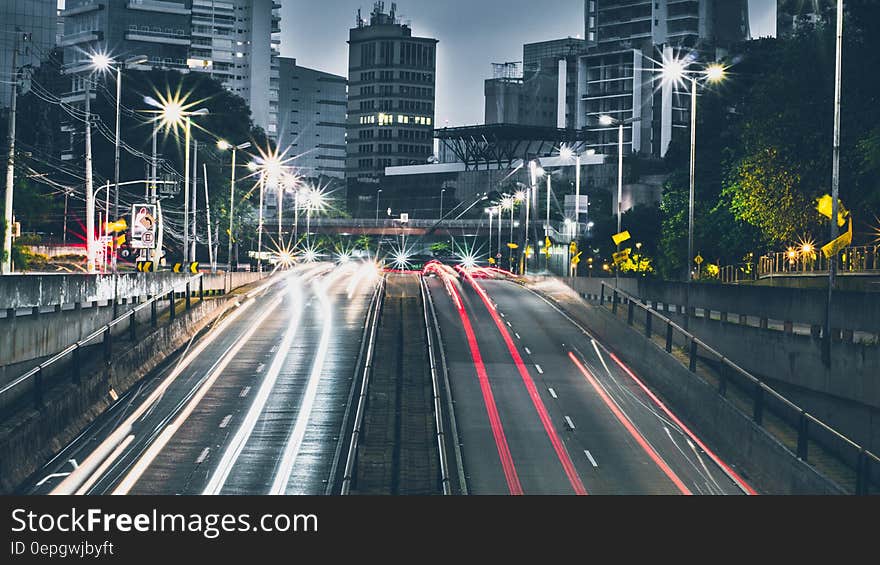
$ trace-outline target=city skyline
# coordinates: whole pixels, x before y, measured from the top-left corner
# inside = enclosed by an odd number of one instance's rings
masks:
[[[436,114],[436,127],[483,124],[484,79],[491,77],[491,63],[521,60],[523,44],[583,35],[583,2],[579,0],[548,0],[539,4],[522,0],[504,1],[505,10],[499,11],[497,2],[464,3],[460,2],[436,4],[427,0],[404,0],[398,3],[398,12],[403,20],[410,20],[414,34],[438,38]],[[347,36],[350,28],[354,27],[358,8],[367,15],[372,7],[372,2],[359,0],[331,0],[332,10],[327,3],[282,3],[282,56],[295,57],[304,65],[337,75],[346,75],[348,56]],[[775,34],[775,0],[749,0],[752,36],[759,37]],[[508,33],[518,25],[520,33]],[[471,11],[466,14],[459,6]]]

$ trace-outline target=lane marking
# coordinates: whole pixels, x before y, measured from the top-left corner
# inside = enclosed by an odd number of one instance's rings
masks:
[[[758,495],[757,491],[743,479],[711,450],[670,410],[665,405],[614,353],[609,352],[609,355],[621,369],[635,381],[639,386],[664,413],[702,449],[739,487],[750,495]]]
[[[506,322],[507,326],[512,328],[512,326],[510,322],[508,321]]]
[[[650,445],[617,404],[608,394],[598,381],[572,352],[568,352],[569,357],[613,414],[635,440],[644,451],[673,483],[682,494],[688,495],[693,494],[687,487]]]
[[[503,319],[505,316],[506,315],[502,312],[499,312],[500,315]]]
[[[598,468],[598,465],[596,461],[589,450],[583,450],[586,455],[588,459],[594,468]]]
[[[557,394],[553,388],[549,388],[548,390],[550,394],[554,399],[558,399],[558,398]]]
[[[515,495],[522,495],[523,491],[512,457],[485,367],[473,328],[456,286],[447,280],[448,276],[444,274],[444,283],[451,295],[456,306],[466,337],[479,382],[481,391],[499,456],[510,494]]]
[[[569,416],[565,416],[565,419],[566,423],[570,429],[571,430],[575,430],[575,426],[573,422]]]
[[[517,333],[515,331],[515,335],[517,339],[521,339],[521,336]]]
[[[500,333],[517,368],[541,422],[568,479],[575,493],[579,495],[586,495],[587,492],[565,446],[559,436],[533,380],[527,369],[525,364],[509,333],[504,327],[486,292],[470,275],[466,274],[467,280],[478,293]]]
[[[260,363],[256,369],[256,372],[257,374],[262,373],[265,368],[265,363]]]
[[[227,427],[230,422],[232,418],[231,414],[224,417],[219,426],[220,429],[223,429]]]
[[[41,486],[49,480],[51,479],[69,476],[71,472],[62,472],[50,474],[45,477],[38,482],[34,485],[37,487]]]
[[[340,277],[338,275],[326,283],[326,287],[320,287],[317,283],[313,283],[322,311],[323,322],[324,326],[304,395],[300,403],[295,424],[287,441],[283,455],[269,492],[270,495],[281,495],[285,494],[292,470],[302,445],[311,414],[318,392],[318,388],[323,371],[326,358],[333,335],[333,305],[327,293],[327,288]]]
[[[248,395],[251,390],[251,386],[245,386],[240,393],[240,398],[244,398]]]
[[[106,460],[102,462],[100,466],[96,470],[88,479],[74,494],[79,495],[85,495],[88,491],[132,442],[136,438],[133,434],[127,436],[111,453]]]
[[[539,374],[544,374],[544,372],[540,365],[536,364],[535,363],[535,367]]]
[[[527,347],[524,348],[524,349],[527,354],[530,355],[532,354],[531,350]]]
[[[200,454],[196,460],[196,464],[201,464],[204,462],[208,455],[210,451],[210,447],[207,447],[203,449],[203,450]]]
[[[273,349],[280,352],[276,354],[245,416],[233,438],[224,451],[220,460],[202,494],[207,495],[220,493],[233,468],[251,435],[264,408],[279,375],[287,359],[291,345],[299,327],[299,323],[304,307],[304,297],[301,280],[297,280],[289,286],[289,291],[292,298],[293,309],[280,346],[276,344]]]

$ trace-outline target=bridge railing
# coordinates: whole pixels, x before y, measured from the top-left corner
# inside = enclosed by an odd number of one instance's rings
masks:
[[[602,281],[599,305],[610,309],[611,313],[641,333],[689,368],[690,372],[711,386],[741,412],[772,435],[796,456],[848,491],[857,494],[880,493],[880,458],[876,455],[826,424],[708,345],[673,321],[631,295]]]
[[[78,386],[83,382],[85,365],[97,355],[106,365],[111,362],[116,340],[125,339],[134,344],[138,339],[138,318],[145,320],[149,316],[150,327],[154,329],[159,326],[160,306],[163,301],[168,301],[167,311],[170,321],[176,319],[178,300],[183,299],[185,310],[190,310],[195,293],[202,300],[205,295],[203,274],[199,274],[171,286],[169,290],[146,301],[111,321],[84,338],[69,346],[0,388],[0,422],[5,421],[10,415],[29,404],[39,411],[45,407],[44,396],[50,385],[67,377]]]

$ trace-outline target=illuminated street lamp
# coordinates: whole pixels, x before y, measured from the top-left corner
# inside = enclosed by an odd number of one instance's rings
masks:
[[[188,263],[196,258],[190,256],[189,242],[190,170],[191,120],[192,116],[205,116],[209,114],[209,110],[205,108],[190,110],[184,99],[174,96],[160,102],[151,97],[147,96],[144,101],[158,110],[158,123],[167,130],[183,128],[185,141],[184,178],[184,263]]]
[[[688,227],[688,257],[686,262],[687,276],[686,280],[691,281],[691,265],[694,258],[694,221],[695,199],[695,170],[697,107],[697,95],[699,79],[703,79],[709,83],[721,83],[726,77],[726,67],[719,63],[713,63],[701,70],[687,70],[687,64],[682,60],[665,58],[660,71],[663,80],[668,83],[677,84],[686,80],[690,81],[691,91],[691,116],[690,157]]]
[[[116,79],[116,115],[114,149],[114,218],[118,220],[119,216],[119,193],[120,171],[120,134],[121,116],[122,74],[123,67],[127,69],[147,62],[147,55],[142,55],[129,58],[119,64],[106,54],[101,52],[90,55],[91,66],[94,71],[103,72],[115,71]],[[112,271],[117,271],[116,240],[114,238],[112,255]]]
[[[228,261],[228,268],[229,272],[234,271],[232,264],[233,232],[233,220],[236,174],[236,157],[237,151],[247,149],[251,147],[251,142],[246,142],[236,146],[232,145],[224,140],[220,140],[217,144],[218,149],[222,151],[227,151],[231,150],[232,154],[230,194],[229,221],[228,246],[228,251],[227,255]]]

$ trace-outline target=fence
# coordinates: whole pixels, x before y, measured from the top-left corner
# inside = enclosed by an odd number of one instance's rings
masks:
[[[821,251],[810,246],[809,248],[792,248],[786,251],[770,253],[760,257],[756,264],[741,263],[743,264],[725,266],[720,269],[720,278],[722,283],[731,284],[776,276],[785,276],[800,275],[805,276],[827,274],[829,269],[829,261]],[[846,248],[838,255],[838,272],[843,275],[851,274],[880,275],[880,245],[866,245]]]
[[[612,314],[636,329],[686,366],[695,376],[716,387],[718,394],[730,401],[737,409],[771,434],[794,454],[848,491],[857,494],[880,493],[880,458],[825,424],[704,343],[677,324],[623,291],[603,282],[599,299],[600,306],[609,308]]]
[[[171,287],[167,292],[153,297],[56,354],[37,366],[0,388],[0,423],[19,409],[26,406],[29,386],[32,406],[38,410],[44,407],[44,394],[50,384],[68,375],[76,385],[81,383],[84,366],[91,357],[92,351],[99,348],[104,362],[109,363],[113,354],[114,342],[122,336],[126,337],[131,344],[138,340],[138,317],[146,318],[146,312],[149,308],[149,324],[151,329],[158,328],[160,304],[164,301],[168,302],[167,308],[169,323],[177,317],[178,299],[182,299],[185,311],[191,310],[194,287],[198,284],[197,294],[200,300],[204,298],[205,292],[203,275],[197,275]]]

